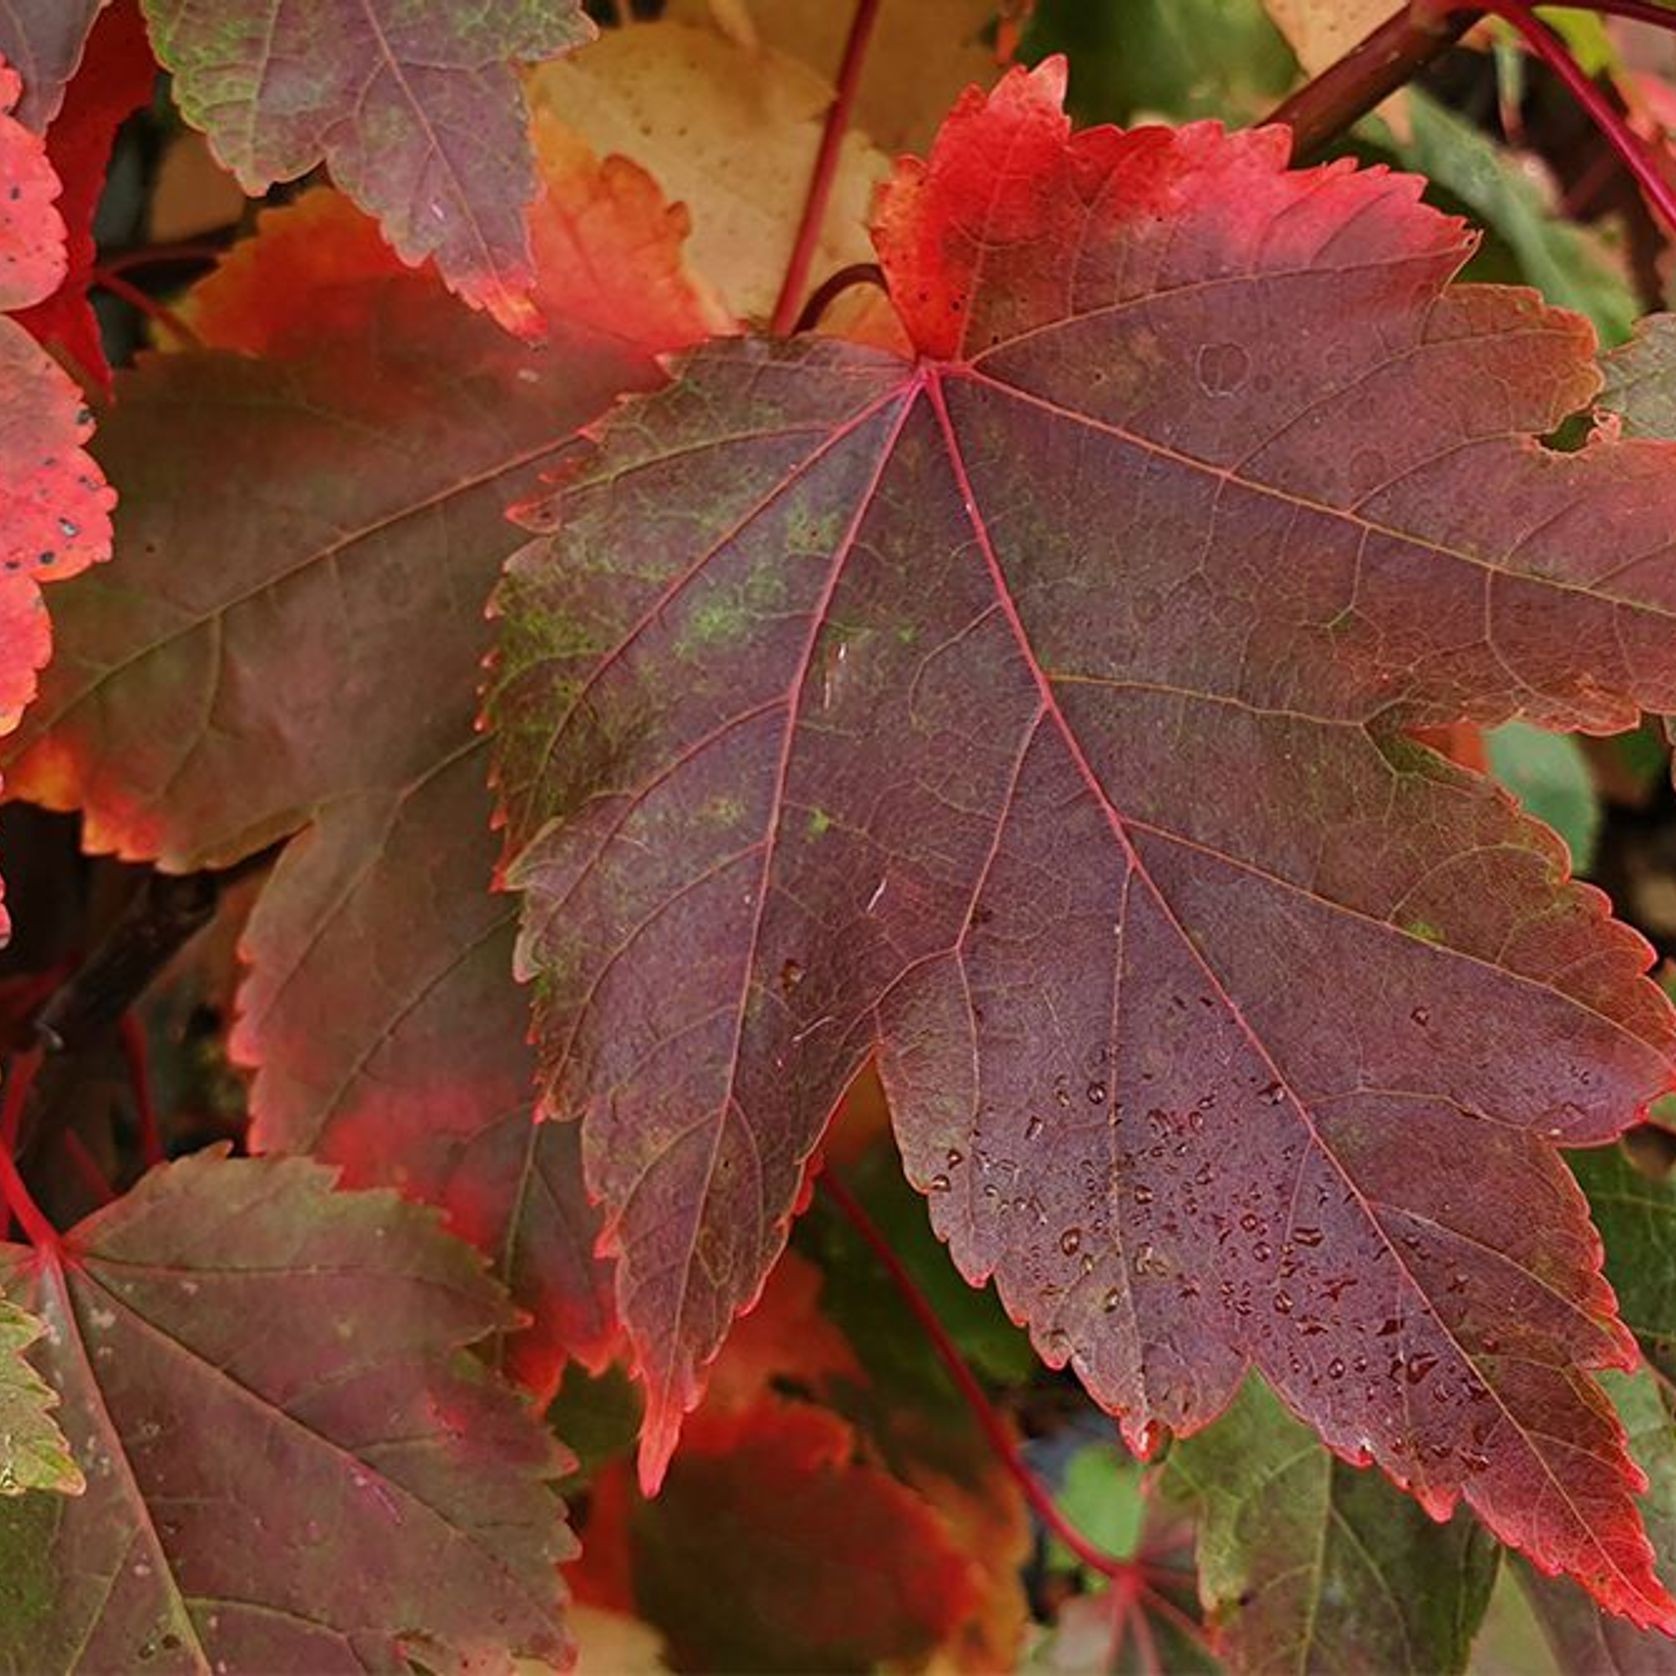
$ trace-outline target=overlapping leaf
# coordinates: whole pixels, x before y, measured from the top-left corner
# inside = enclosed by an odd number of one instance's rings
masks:
[[[202,1154],[149,1174],[127,1197],[75,1228],[57,1249],[0,1248],[0,1289],[49,1325],[33,1357],[62,1400],[63,1421],[88,1480],[83,1496],[0,1501],[0,1660],[14,1670],[401,1669],[410,1653],[434,1671],[479,1669],[514,1652],[557,1660],[567,1653],[556,1564],[574,1549],[548,1484],[562,1462],[525,1402],[492,1382],[460,1348],[508,1324],[513,1313],[473,1252],[441,1233],[432,1214],[383,1194],[332,1194],[330,1171],[301,1160],[233,1160]]]
[[[56,806],[84,808],[89,845],[177,868],[232,861],[298,829],[250,919],[235,1055],[256,1066],[253,1139],[264,1149],[308,1150],[345,1166],[353,1183],[390,1183],[447,1206],[455,1227],[492,1253],[538,1328],[515,1342],[518,1370],[537,1386],[549,1381],[566,1347],[597,1358],[614,1331],[592,1255],[593,1223],[578,1186],[573,1133],[531,1125],[526,1015],[509,974],[511,904],[491,896],[485,754],[473,729],[487,590],[515,538],[505,506],[532,492],[574,429],[625,389],[659,382],[653,351],[698,335],[715,319],[680,268],[681,219],[632,164],[598,163],[549,127],[546,195],[533,221],[543,300],[562,321],[544,349],[530,350],[453,302],[431,276],[405,273],[352,206],[328,194],[277,213],[196,300],[196,329],[223,350],[151,358],[124,379],[101,451],[128,494],[120,568],[68,591],[60,654],[20,739],[16,790]]]
[[[7,0],[0,7],[0,56],[16,68],[23,80],[23,93],[15,114],[23,125],[38,134],[44,132],[61,107],[65,87],[80,61],[89,32],[105,0]]]
[[[846,1084],[877,1054],[911,1177],[969,1279],[994,1278],[1052,1363],[1070,1362],[1139,1446],[1214,1418],[1252,1364],[1340,1455],[1377,1463],[1439,1517],[1464,1497],[1497,1534],[1642,1623],[1676,1624],[1641,1531],[1623,1430],[1589,1370],[1632,1363],[1582,1199],[1555,1148],[1607,1139],[1669,1083],[1676,1030],[1640,940],[1567,876],[1562,847],[1485,782],[1410,741],[1408,727],[1509,718],[1604,731],[1676,702],[1676,472],[1667,447],[1602,439],[1564,456],[1536,441],[1596,393],[1590,329],[1525,292],[1447,285],[1472,246],[1461,224],[1420,207],[1416,180],[1343,167],[1288,173],[1282,132],[1066,130],[1054,64],[956,108],[928,164],[905,164],[882,202],[875,238],[917,359],[821,341],[724,343],[691,356],[671,389],[627,407],[510,572],[493,726],[549,1106],[584,1123],[584,1161],[618,1259],[616,1292],[649,1388],[642,1472],[655,1482],[716,1348],[782,1247],[806,1160]]]
[[[435,0],[143,0],[158,57],[174,75],[174,92],[184,116],[207,133],[217,154],[251,194],[328,162],[337,185],[378,218],[395,249],[411,264],[433,255],[451,287],[521,331],[538,324],[527,295],[536,280],[523,218],[538,189],[525,134],[525,110],[512,66],[569,51],[593,33],[578,0],[489,0],[466,6]]]
[[[50,632],[38,585],[69,576],[109,554],[111,493],[83,446],[93,429],[80,392],[16,321],[0,316],[0,736],[10,731],[34,692],[37,673],[49,656]],[[17,72],[0,61],[0,220],[0,310],[22,309],[48,298],[63,280],[67,265],[64,223],[55,205],[61,187],[42,142],[9,114],[20,94]],[[9,920],[0,902],[0,942],[8,935]]]
[[[24,1352],[47,1331],[42,1321],[0,1298],[0,1496],[15,1496],[33,1490],[54,1490],[80,1494],[86,1483],[54,1418],[57,1397],[25,1359]]]
[[[136,0],[116,0],[99,19],[87,43],[84,60],[46,137],[47,156],[64,187],[59,206],[67,226],[67,273],[52,294],[21,316],[22,322],[40,342],[61,345],[82,377],[109,393],[110,374],[97,323],[87,298],[96,256],[92,226],[116,132],[125,119],[149,100],[157,74]]]
[[[1364,1668],[1426,1676],[1463,1669],[1496,1576],[1497,1550],[1481,1528],[1464,1514],[1440,1526],[1378,1476],[1337,1461],[1255,1381],[1218,1423],[1172,1452],[1168,1468],[1173,1484],[1199,1504],[1199,1588],[1218,1630],[1218,1652],[1238,1671],[1295,1671]]]

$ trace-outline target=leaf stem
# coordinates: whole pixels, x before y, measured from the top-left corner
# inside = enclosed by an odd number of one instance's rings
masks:
[[[100,1206],[112,1203],[117,1195],[91,1151],[78,1133],[73,1129],[62,1132],[61,1148],[87,1191]]]
[[[1446,10],[1422,16],[1405,4],[1342,58],[1281,103],[1264,121],[1289,126],[1293,131],[1293,161],[1304,164],[1318,160],[1332,142],[1451,47],[1473,26],[1474,17],[1452,15]]]
[[[1668,231],[1676,231],[1676,190],[1662,175],[1651,155],[1620,113],[1572,55],[1561,38],[1536,16],[1527,0],[1476,0],[1470,7],[1448,0],[1416,0],[1416,15],[1428,11],[1470,11],[1499,17],[1517,31],[1529,50],[1558,77],[1624,163]],[[1612,0],[1612,5],[1592,8],[1618,11],[1624,0]]]
[[[812,330],[839,296],[846,290],[863,285],[871,285],[881,290],[885,289],[884,273],[877,263],[853,263],[834,272],[817,287],[803,307],[792,329],[794,335]]]
[[[1676,31],[1676,12],[1651,0],[1566,0],[1569,5],[1601,15],[1608,15],[1645,23],[1670,31]]]
[[[7,1073],[3,1099],[0,1103],[0,1198],[9,1212],[8,1221],[21,1227],[27,1239],[37,1250],[55,1250],[59,1244],[58,1233],[36,1204],[13,1158],[13,1142],[20,1126],[23,1107],[40,1066],[42,1055],[40,1048],[13,1057]]]
[[[151,1093],[149,1069],[149,1051],[144,1028],[132,1010],[124,1011],[118,1023],[118,1037],[120,1049],[129,1077],[136,1110],[142,1161],[149,1168],[166,1161],[156,1110]]]
[[[110,269],[98,268],[92,273],[90,282],[130,305],[143,315],[168,331],[186,348],[202,348],[202,343],[198,336],[175,311]]]
[[[880,0],[857,0],[837,77],[833,101],[827,113],[803,209],[782,285],[770,322],[770,331],[777,336],[789,335],[799,314],[802,296],[825,219],[843,143],[859,86],[862,66],[880,8]]]
[[[827,1168],[819,1177],[816,1185],[871,1250],[926,1333],[928,1339],[1004,1469],[1013,1478],[1043,1526],[1091,1570],[1115,1582],[1132,1577],[1137,1567],[1102,1551],[1070,1523],[1021,1456],[1015,1440],[915,1280],[869,1216],[836,1173]]]

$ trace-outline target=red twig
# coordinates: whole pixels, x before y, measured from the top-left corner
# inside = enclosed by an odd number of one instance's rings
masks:
[[[843,143],[859,86],[862,66],[880,7],[880,0],[858,0],[837,77],[834,99],[828,110],[801,217],[783,282],[771,319],[770,331],[777,336],[788,335],[797,319],[813,258],[824,223]]]
[[[885,283],[882,270],[877,263],[854,263],[837,270],[817,287],[803,307],[792,329],[794,335],[813,329],[838,297],[847,290],[868,284],[884,291]]]
[[[196,332],[173,310],[113,271],[102,268],[95,269],[91,277],[93,283],[129,304],[144,315],[166,329],[188,348],[201,348],[202,344]]]
[[[227,253],[227,246],[198,241],[181,241],[139,247],[102,254],[98,270],[104,275],[121,274],[141,267],[193,263],[218,263]]]
[[[1527,0],[1475,0],[1471,5],[1455,0],[1416,0],[1415,16],[1473,12],[1500,17],[1517,31],[1529,50],[1555,74],[1588,115],[1643,190],[1645,197],[1669,230],[1676,231],[1676,190],[1664,179],[1650,153],[1619,112],[1577,62],[1560,37],[1538,19]],[[1593,8],[1621,15],[1625,0]]]
[[[1676,13],[1649,0],[1566,0],[1566,4],[1602,15],[1608,15],[1646,23],[1668,30],[1676,30]]]
[[[144,1029],[130,1010],[118,1020],[118,1041],[131,1084],[137,1116],[142,1159],[147,1168],[163,1163],[166,1156],[162,1143],[155,1107],[151,1095],[149,1071],[149,1052]]]
[[[41,1063],[42,1053],[39,1048],[13,1057],[7,1074],[4,1095],[0,1102],[0,1197],[8,1211],[8,1224],[20,1225],[31,1244],[40,1249],[55,1249],[58,1243],[58,1233],[37,1206],[14,1161],[13,1152],[25,1102]]]
[[[78,1133],[73,1130],[64,1130],[61,1136],[62,1149],[84,1186],[100,1205],[112,1203],[116,1196],[114,1190],[97,1161]]]
[[[1044,1527],[1060,1540],[1084,1565],[1113,1581],[1130,1578],[1135,1567],[1102,1551],[1070,1523],[1020,1455],[1017,1444],[916,1282],[865,1211],[838,1176],[829,1169],[818,1178],[818,1187],[851,1225],[884,1268],[919,1323],[1005,1470],[1014,1479]]]

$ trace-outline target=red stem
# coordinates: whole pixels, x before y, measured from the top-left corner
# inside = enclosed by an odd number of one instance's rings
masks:
[[[1649,0],[1566,0],[1567,4],[1588,11],[1648,23],[1667,30],[1676,30],[1676,13]]]
[[[201,348],[202,344],[197,334],[171,309],[115,272],[102,268],[93,270],[91,282],[124,301],[144,315],[169,331],[187,348]]]
[[[824,223],[843,143],[860,82],[861,69],[880,8],[880,0],[858,0],[838,73],[833,102],[828,110],[800,221],[784,279],[771,319],[770,330],[776,336],[788,336],[797,320],[812,261]]]
[[[1416,14],[1447,12],[1476,12],[1500,17],[1517,31],[1531,52],[1554,72],[1612,146],[1668,229],[1676,231],[1676,190],[1664,179],[1643,143],[1571,54],[1561,39],[1536,17],[1527,0],[1477,0],[1471,5],[1452,0],[1416,0]],[[1621,15],[1626,0],[1611,0],[1611,4],[1592,8]]]
[[[94,1156],[80,1135],[73,1130],[64,1130],[61,1136],[62,1149],[86,1189],[101,1206],[113,1202],[116,1196],[114,1190]]]
[[[56,1249],[59,1242],[57,1232],[35,1203],[14,1161],[13,1150],[25,1102],[42,1060],[41,1050],[35,1049],[14,1057],[8,1071],[3,1099],[0,1103],[0,1198],[9,1212],[8,1221],[21,1227],[31,1244],[41,1250]]]
[[[917,1319],[1001,1463],[1019,1487],[1042,1524],[1086,1566],[1113,1581],[1129,1578],[1136,1568],[1102,1551],[1071,1525],[1020,1455],[1016,1442],[910,1273],[839,1177],[829,1169],[818,1178],[818,1186],[859,1235],[886,1270],[903,1299]]]
[[[142,1159],[147,1169],[162,1163],[166,1156],[162,1143],[155,1107],[151,1097],[149,1071],[149,1054],[144,1028],[129,1010],[118,1021],[118,1037],[121,1051],[130,1080],[137,1114]]]

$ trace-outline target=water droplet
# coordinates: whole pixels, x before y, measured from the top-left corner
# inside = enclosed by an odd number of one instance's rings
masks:
[[[1044,1127],[1044,1121],[1040,1116],[1032,1115],[1028,1119],[1025,1131],[1025,1139],[1033,1141],[1039,1137]]]
[[[950,1186],[949,1178],[946,1174],[938,1173],[932,1177],[929,1183],[929,1190],[933,1192],[943,1192],[948,1190]]]
[[[1113,1313],[1118,1309],[1121,1299],[1119,1288],[1113,1287],[1106,1291],[1102,1299],[1102,1308],[1105,1313]]]
[[[1300,1245],[1311,1248],[1317,1247],[1322,1243],[1323,1235],[1319,1228],[1299,1226],[1293,1229],[1293,1239]]]
[[[1409,1384],[1418,1384],[1437,1365],[1438,1357],[1433,1354],[1416,1352],[1408,1359],[1405,1369],[1405,1376]]]
[[[1260,1096],[1268,1105],[1277,1106],[1283,1103],[1286,1097],[1286,1091],[1282,1083],[1276,1081],[1268,1084],[1261,1091]]]
[[[1283,1315],[1287,1315],[1291,1313],[1294,1307],[1294,1301],[1290,1294],[1282,1290],[1275,1294],[1274,1307],[1276,1312]]]
[[[1207,395],[1220,398],[1236,394],[1246,383],[1250,374],[1250,355],[1241,345],[1230,342],[1203,345],[1196,356],[1195,375],[1201,388]]]
[[[1107,1088],[1104,1082],[1096,1080],[1089,1083],[1087,1089],[1087,1097],[1090,1103],[1096,1105],[1103,1104],[1107,1097]]]
[[[1335,1357],[1327,1365],[1327,1373],[1330,1378],[1336,1380],[1342,1377],[1346,1370],[1346,1365],[1342,1358]]]
[[[1067,1256],[1074,1255],[1080,1247],[1082,1235],[1080,1229],[1076,1227],[1070,1227],[1063,1231],[1059,1241],[1062,1252]]]
[[[1153,1202],[1155,1196],[1153,1190],[1145,1184],[1137,1183],[1132,1189],[1134,1201],[1140,1205],[1147,1205]]]
[[[803,980],[805,973],[804,967],[797,960],[789,959],[782,966],[779,979],[782,994],[789,996]]]
[[[1259,1240],[1252,1246],[1252,1258],[1259,1263],[1266,1263],[1270,1261],[1273,1255],[1272,1248],[1266,1241]]]
[[[1411,1013],[1411,1017],[1414,1023],[1423,1028],[1427,1027],[1430,1022],[1430,1014],[1429,1009],[1423,1006],[1416,1006]]]
[[[946,1163],[951,1170],[959,1167],[964,1162],[963,1155],[959,1150],[951,1148],[946,1155]]]

